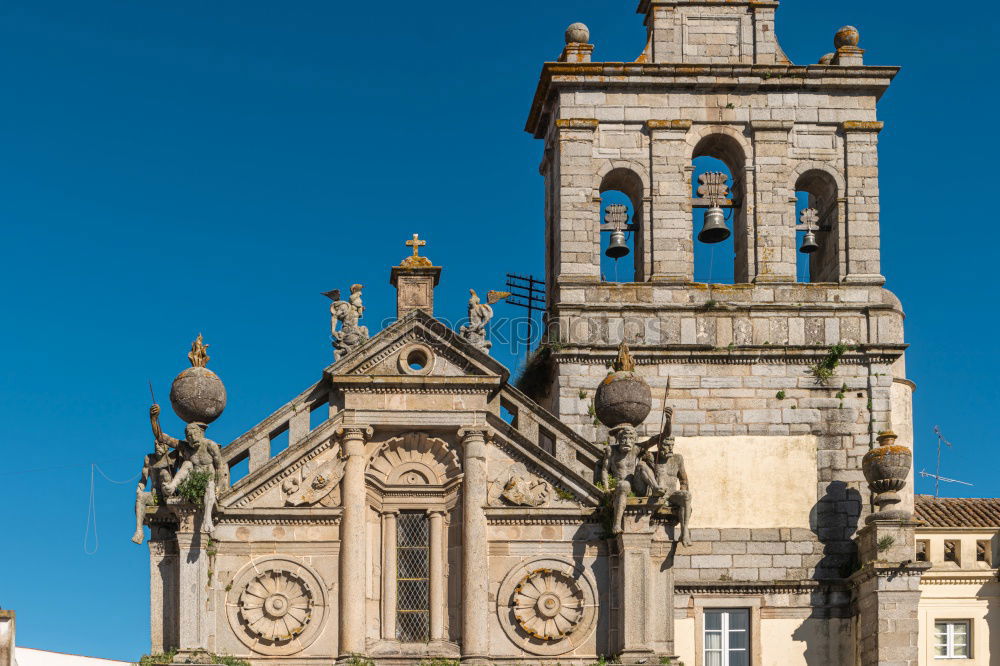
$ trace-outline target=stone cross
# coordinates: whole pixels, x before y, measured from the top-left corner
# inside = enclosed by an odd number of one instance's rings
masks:
[[[414,258],[419,256],[419,248],[425,246],[427,242],[419,239],[419,234],[413,234],[413,239],[405,242],[406,245],[413,248],[413,254]]]

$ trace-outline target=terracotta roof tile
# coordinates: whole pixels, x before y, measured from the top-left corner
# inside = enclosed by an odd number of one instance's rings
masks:
[[[929,495],[919,495],[915,496],[915,512],[916,518],[925,522],[931,527],[978,528],[993,528],[1000,527],[1000,498],[935,498]]]

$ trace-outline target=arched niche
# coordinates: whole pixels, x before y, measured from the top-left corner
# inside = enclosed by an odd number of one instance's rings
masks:
[[[645,279],[646,252],[645,235],[645,198],[647,190],[648,176],[636,165],[618,162],[605,164],[599,173],[600,180],[597,190],[600,200],[599,217],[600,239],[599,248],[602,282],[637,282]],[[612,225],[606,218],[607,207],[613,204],[625,205],[628,211],[626,234],[626,243],[631,253],[616,262],[605,255],[611,236]]]
[[[750,281],[750,241],[753,231],[748,224],[746,174],[747,155],[744,143],[729,131],[708,131],[697,139],[692,148],[692,192],[697,204],[698,175],[707,170],[721,171],[727,175],[728,195],[723,208],[731,234],[728,240],[715,244],[702,243],[697,238],[703,226],[708,200],[701,201],[702,206],[695,206],[692,218],[692,239],[694,250],[695,281],[744,283]],[[708,271],[704,270],[706,265],[712,268]]]
[[[412,432],[386,440],[375,452],[368,467],[368,474],[373,476],[386,486],[408,485],[413,486],[442,486],[461,475],[461,467],[458,455],[444,440],[418,432]]]
[[[843,184],[841,175],[825,166],[801,167],[796,173],[794,186],[796,211],[795,218],[797,224],[796,239],[796,249],[802,248],[802,240],[807,231],[802,225],[802,211],[808,208],[815,211],[818,229],[814,230],[818,249],[810,254],[798,253],[797,278],[799,282],[838,282],[841,276],[844,243],[841,216],[842,205],[840,200]]]

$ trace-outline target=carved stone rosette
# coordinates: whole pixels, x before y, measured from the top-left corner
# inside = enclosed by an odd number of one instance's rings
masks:
[[[241,642],[257,654],[283,656],[296,654],[310,645],[322,629],[327,606],[325,586],[314,571],[294,559],[283,557],[271,557],[250,563],[234,577],[226,601],[228,618],[232,629]]]
[[[513,600],[514,615],[525,632],[535,638],[545,641],[559,640],[569,635],[578,627],[584,611],[583,589],[568,573],[543,568],[532,572],[525,576],[515,589]]]
[[[529,653],[546,656],[560,655],[575,649],[592,634],[596,621],[596,584],[590,572],[561,558],[543,557],[526,560],[508,572],[500,586],[497,601],[497,614],[504,632],[515,645]]]

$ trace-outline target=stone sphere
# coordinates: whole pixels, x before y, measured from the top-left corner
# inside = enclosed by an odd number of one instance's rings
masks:
[[[831,65],[836,57],[834,53],[829,53],[824,55],[819,59],[818,64],[823,65]]]
[[[188,423],[195,422],[209,424],[220,416],[226,405],[227,396],[223,383],[215,373],[205,367],[191,367],[180,373],[173,382],[169,396],[172,407],[179,418]]]
[[[565,32],[565,40],[567,44],[578,43],[588,43],[590,37],[589,28],[583,23],[578,22],[570,25]]]
[[[595,396],[594,405],[597,418],[606,426],[610,428],[625,424],[636,426],[642,423],[652,410],[651,389],[644,379],[633,372],[620,371],[609,374],[599,385]]]
[[[834,40],[834,45],[838,50],[844,47],[857,47],[859,43],[860,37],[859,31],[854,26],[843,26],[836,34]]]

